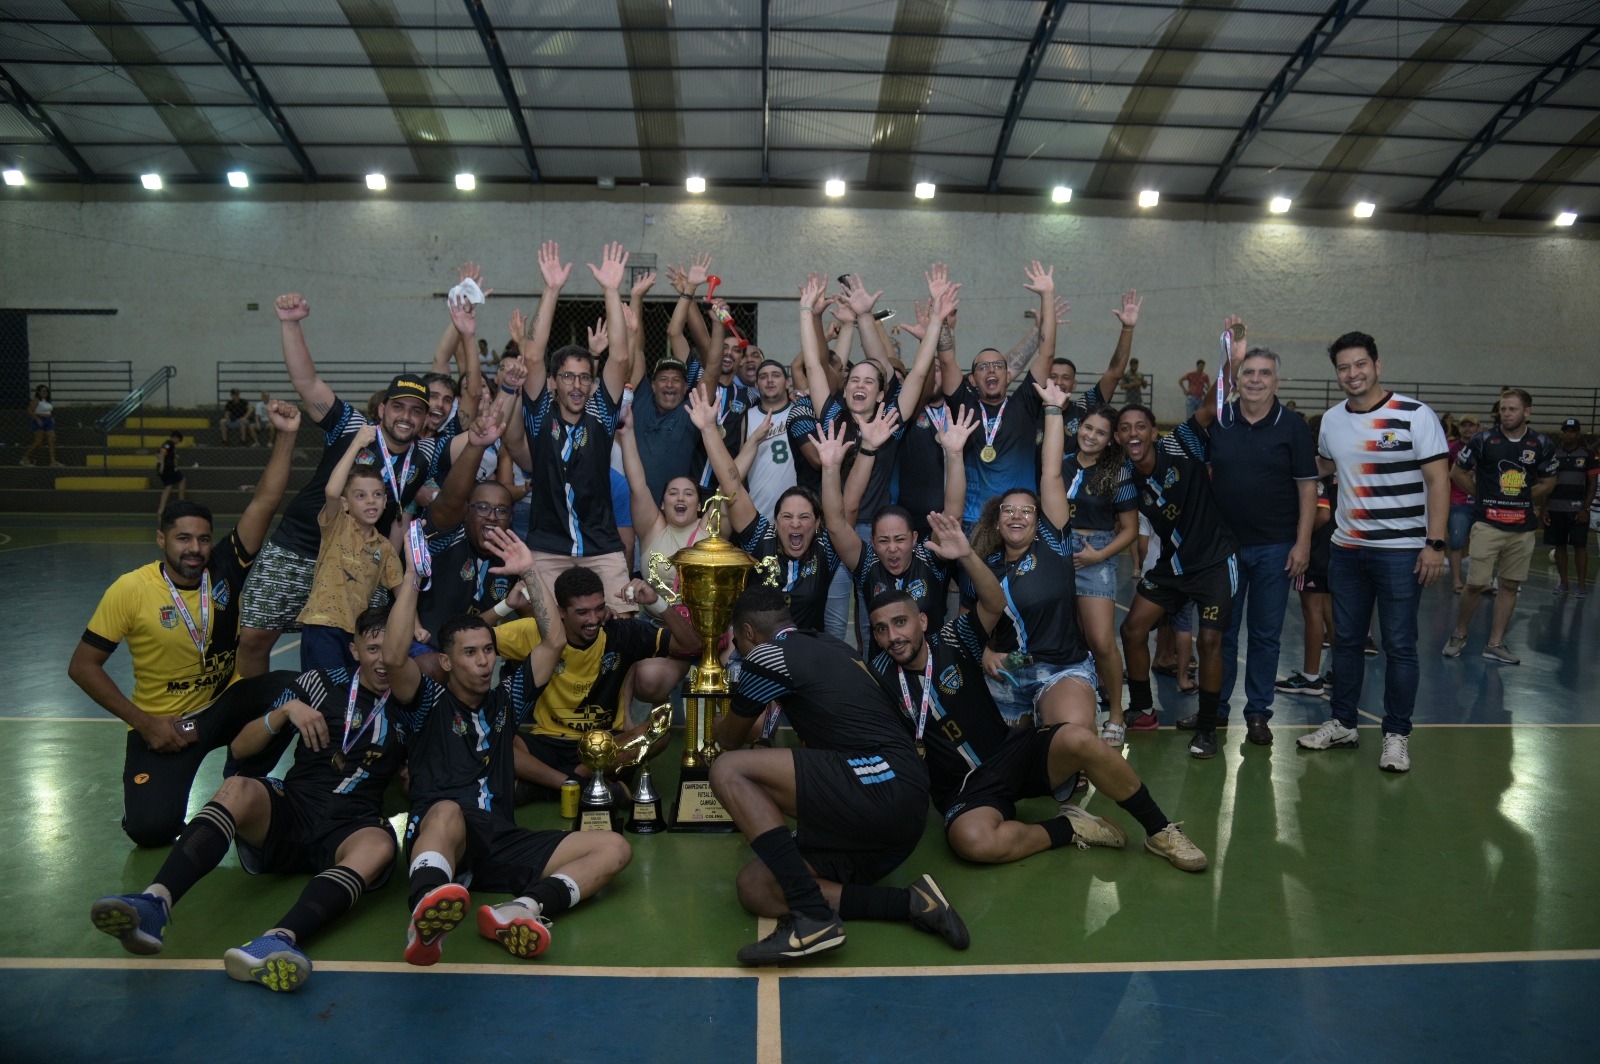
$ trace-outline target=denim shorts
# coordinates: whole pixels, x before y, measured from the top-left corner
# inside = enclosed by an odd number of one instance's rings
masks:
[[[1118,576],[1116,558],[1112,557],[1102,562],[1076,570],[1075,578],[1077,596],[1113,599],[1117,597]],[[1114,529],[1084,533],[1070,532],[1070,545],[1074,555],[1086,549],[1101,550],[1115,538]]]
[[[1069,678],[1081,681],[1092,691],[1097,689],[1099,682],[1093,656],[1087,654],[1080,662],[1065,666],[1044,662],[1039,662],[1010,671],[1012,682],[985,677],[986,683],[996,705],[1008,725],[1013,726],[1029,720],[1038,725],[1036,709],[1038,699],[1045,691],[1058,682]]]
[[[1454,504],[1449,507],[1447,530],[1448,550],[1465,550],[1474,518],[1474,506],[1471,502]]]

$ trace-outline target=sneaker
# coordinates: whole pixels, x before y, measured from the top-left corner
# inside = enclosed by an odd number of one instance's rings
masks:
[[[1175,725],[1178,729],[1192,731],[1198,729],[1199,716],[1198,712],[1179,719]],[[1228,717],[1218,717],[1215,727],[1220,730],[1228,728]]]
[[[1383,737],[1382,751],[1379,762],[1380,770],[1398,773],[1408,772],[1410,768],[1408,745],[1409,736],[1392,733],[1386,733]]]
[[[1369,635],[1366,639],[1364,646],[1364,653],[1368,656],[1375,656],[1379,654],[1379,648],[1372,636]]]
[[[1297,672],[1286,678],[1275,683],[1274,688],[1276,692],[1311,697],[1323,697],[1325,693],[1325,685],[1322,677],[1308,678]]]
[[[231,978],[244,982],[255,982],[275,992],[290,992],[296,990],[308,980],[312,972],[311,960],[286,937],[278,934],[261,936],[243,945],[226,951],[223,958],[226,971]]]
[[[845,945],[846,937],[842,922],[833,914],[826,920],[817,920],[793,912],[778,921],[776,929],[764,939],[740,949],[737,955],[738,962],[750,966],[787,965],[824,951]]]
[[[1355,748],[1360,744],[1357,729],[1344,726],[1336,720],[1330,719],[1322,724],[1316,731],[1300,737],[1297,741],[1299,747],[1312,750],[1323,750],[1333,748]]]
[[[1588,590],[1586,586],[1584,587],[1579,587],[1575,592],[1576,597],[1581,598],[1586,598],[1588,594]]]
[[[1199,873],[1208,867],[1208,858],[1186,835],[1181,829],[1181,822],[1172,822],[1159,832],[1146,838],[1144,846],[1147,851],[1166,859],[1180,870]]]
[[[1465,637],[1459,636],[1452,634],[1448,639],[1442,651],[1443,656],[1450,658],[1454,658],[1458,657],[1465,643]]]
[[[1061,806],[1059,814],[1070,821],[1074,835],[1074,843],[1081,850],[1086,850],[1093,846],[1112,848],[1125,848],[1127,841],[1127,834],[1117,823],[1091,814],[1077,805],[1066,803]]]
[[[441,944],[444,937],[463,922],[470,897],[465,887],[450,882],[426,894],[415,908],[408,928],[404,958],[407,963],[420,966],[429,966],[438,962],[442,951]]]
[[[1553,593],[1557,595],[1564,595],[1568,593],[1568,585],[1564,584],[1557,584],[1554,588]]]
[[[117,938],[128,952],[141,955],[153,955],[162,953],[164,929],[170,918],[166,903],[154,894],[128,894],[102,897],[92,904],[90,914],[93,925],[98,929]]]
[[[1511,653],[1503,643],[1494,645],[1487,645],[1482,652],[1482,657],[1487,660],[1510,665],[1520,665],[1520,659]]]
[[[1246,737],[1249,742],[1256,745],[1271,745],[1275,739],[1268,723],[1268,718],[1262,715],[1248,715],[1246,719]]]
[[[931,875],[923,874],[909,887],[912,898],[912,924],[919,929],[942,937],[953,949],[964,950],[971,944],[968,929],[959,915],[944,896],[938,885]]]
[[[1188,750],[1191,756],[1197,759],[1210,759],[1216,757],[1217,749],[1215,732],[1210,730],[1202,731],[1197,730],[1189,743]]]
[[[1130,731],[1153,730],[1159,727],[1157,712],[1152,708],[1145,709],[1130,709],[1125,716],[1125,728]]]
[[[511,955],[524,958],[536,957],[547,949],[553,939],[549,922],[535,909],[518,901],[512,901],[493,906],[482,905],[477,912],[477,926],[483,937],[500,943]]]

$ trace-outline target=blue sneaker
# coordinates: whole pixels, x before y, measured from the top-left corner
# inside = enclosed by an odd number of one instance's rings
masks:
[[[128,952],[143,955],[153,955],[162,953],[164,928],[169,921],[167,906],[159,897],[151,894],[105,895],[91,905],[91,920],[96,928],[117,938]]]
[[[257,983],[272,991],[287,992],[296,990],[308,980],[312,972],[311,960],[283,935],[263,935],[241,946],[230,949],[224,954],[224,964],[228,975],[235,980]]]

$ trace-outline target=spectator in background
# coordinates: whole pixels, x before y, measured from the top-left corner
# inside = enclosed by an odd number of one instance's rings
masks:
[[[1473,498],[1452,478],[1447,536],[1450,569],[1452,574],[1455,594],[1461,594],[1465,586],[1466,570],[1465,553],[1473,520]],[[1464,414],[1455,425],[1456,434],[1449,442],[1449,461],[1452,469],[1465,442],[1478,433],[1481,426],[1476,415]]]
[[[1185,419],[1193,415],[1205,393],[1211,385],[1210,377],[1205,371],[1206,364],[1204,360],[1197,360],[1195,369],[1179,378],[1180,390],[1185,400]]]
[[[1125,393],[1125,405],[1141,405],[1143,401],[1143,391],[1149,382],[1148,377],[1139,372],[1139,363],[1137,358],[1133,358],[1128,361],[1127,370],[1121,380],[1121,385]]]
[[[264,390],[260,394],[259,400],[254,404],[252,412],[253,423],[258,441],[262,446],[270,445],[275,439],[275,431],[268,413],[270,398],[270,393]]]
[[[168,438],[159,448],[157,466],[158,478],[163,486],[157,509],[158,519],[165,510],[173,488],[177,488],[179,501],[185,500],[186,496],[185,476],[177,469],[176,454],[176,447],[184,438],[184,433],[174,429]]]
[[[1556,483],[1546,507],[1545,524],[1545,545],[1552,547],[1558,574],[1556,594],[1565,594],[1569,589],[1580,598],[1587,595],[1588,555],[1588,512],[1592,500],[1600,500],[1600,459],[1582,440],[1580,422],[1575,418],[1568,418],[1563,423],[1556,440]],[[1571,546],[1576,562],[1576,580],[1568,585],[1567,549]]]
[[[495,377],[497,366],[497,357],[490,349],[486,339],[481,338],[477,339],[477,352],[480,374],[491,383]]]
[[[51,393],[48,386],[40,385],[35,389],[34,398],[29,402],[28,410],[33,439],[21,461],[21,465],[33,465],[32,456],[41,445],[47,445],[51,467],[63,467],[57,456],[56,433],[53,416],[53,404],[50,398]]]
[[[242,398],[238,388],[230,390],[230,398],[224,405],[224,412],[218,423],[222,445],[229,445],[229,429],[237,433],[239,444],[244,444],[255,437],[255,427],[250,418],[252,411],[251,404]]]

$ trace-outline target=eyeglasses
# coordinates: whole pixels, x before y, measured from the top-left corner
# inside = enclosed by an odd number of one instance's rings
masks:
[[[1005,517],[1030,517],[1037,513],[1037,507],[1033,505],[1020,505],[1005,504],[1000,507],[1000,514]]]
[[[980,373],[992,370],[1001,370],[1007,367],[1004,360],[993,360],[985,362],[973,364],[973,373]]]
[[[505,506],[492,506],[486,503],[478,502],[468,503],[468,508],[479,515],[497,517],[504,517],[512,513],[512,508]]]
[[[590,373],[576,373],[565,371],[557,374],[557,380],[562,384],[568,386],[575,384],[586,386],[591,385],[594,379]]]

